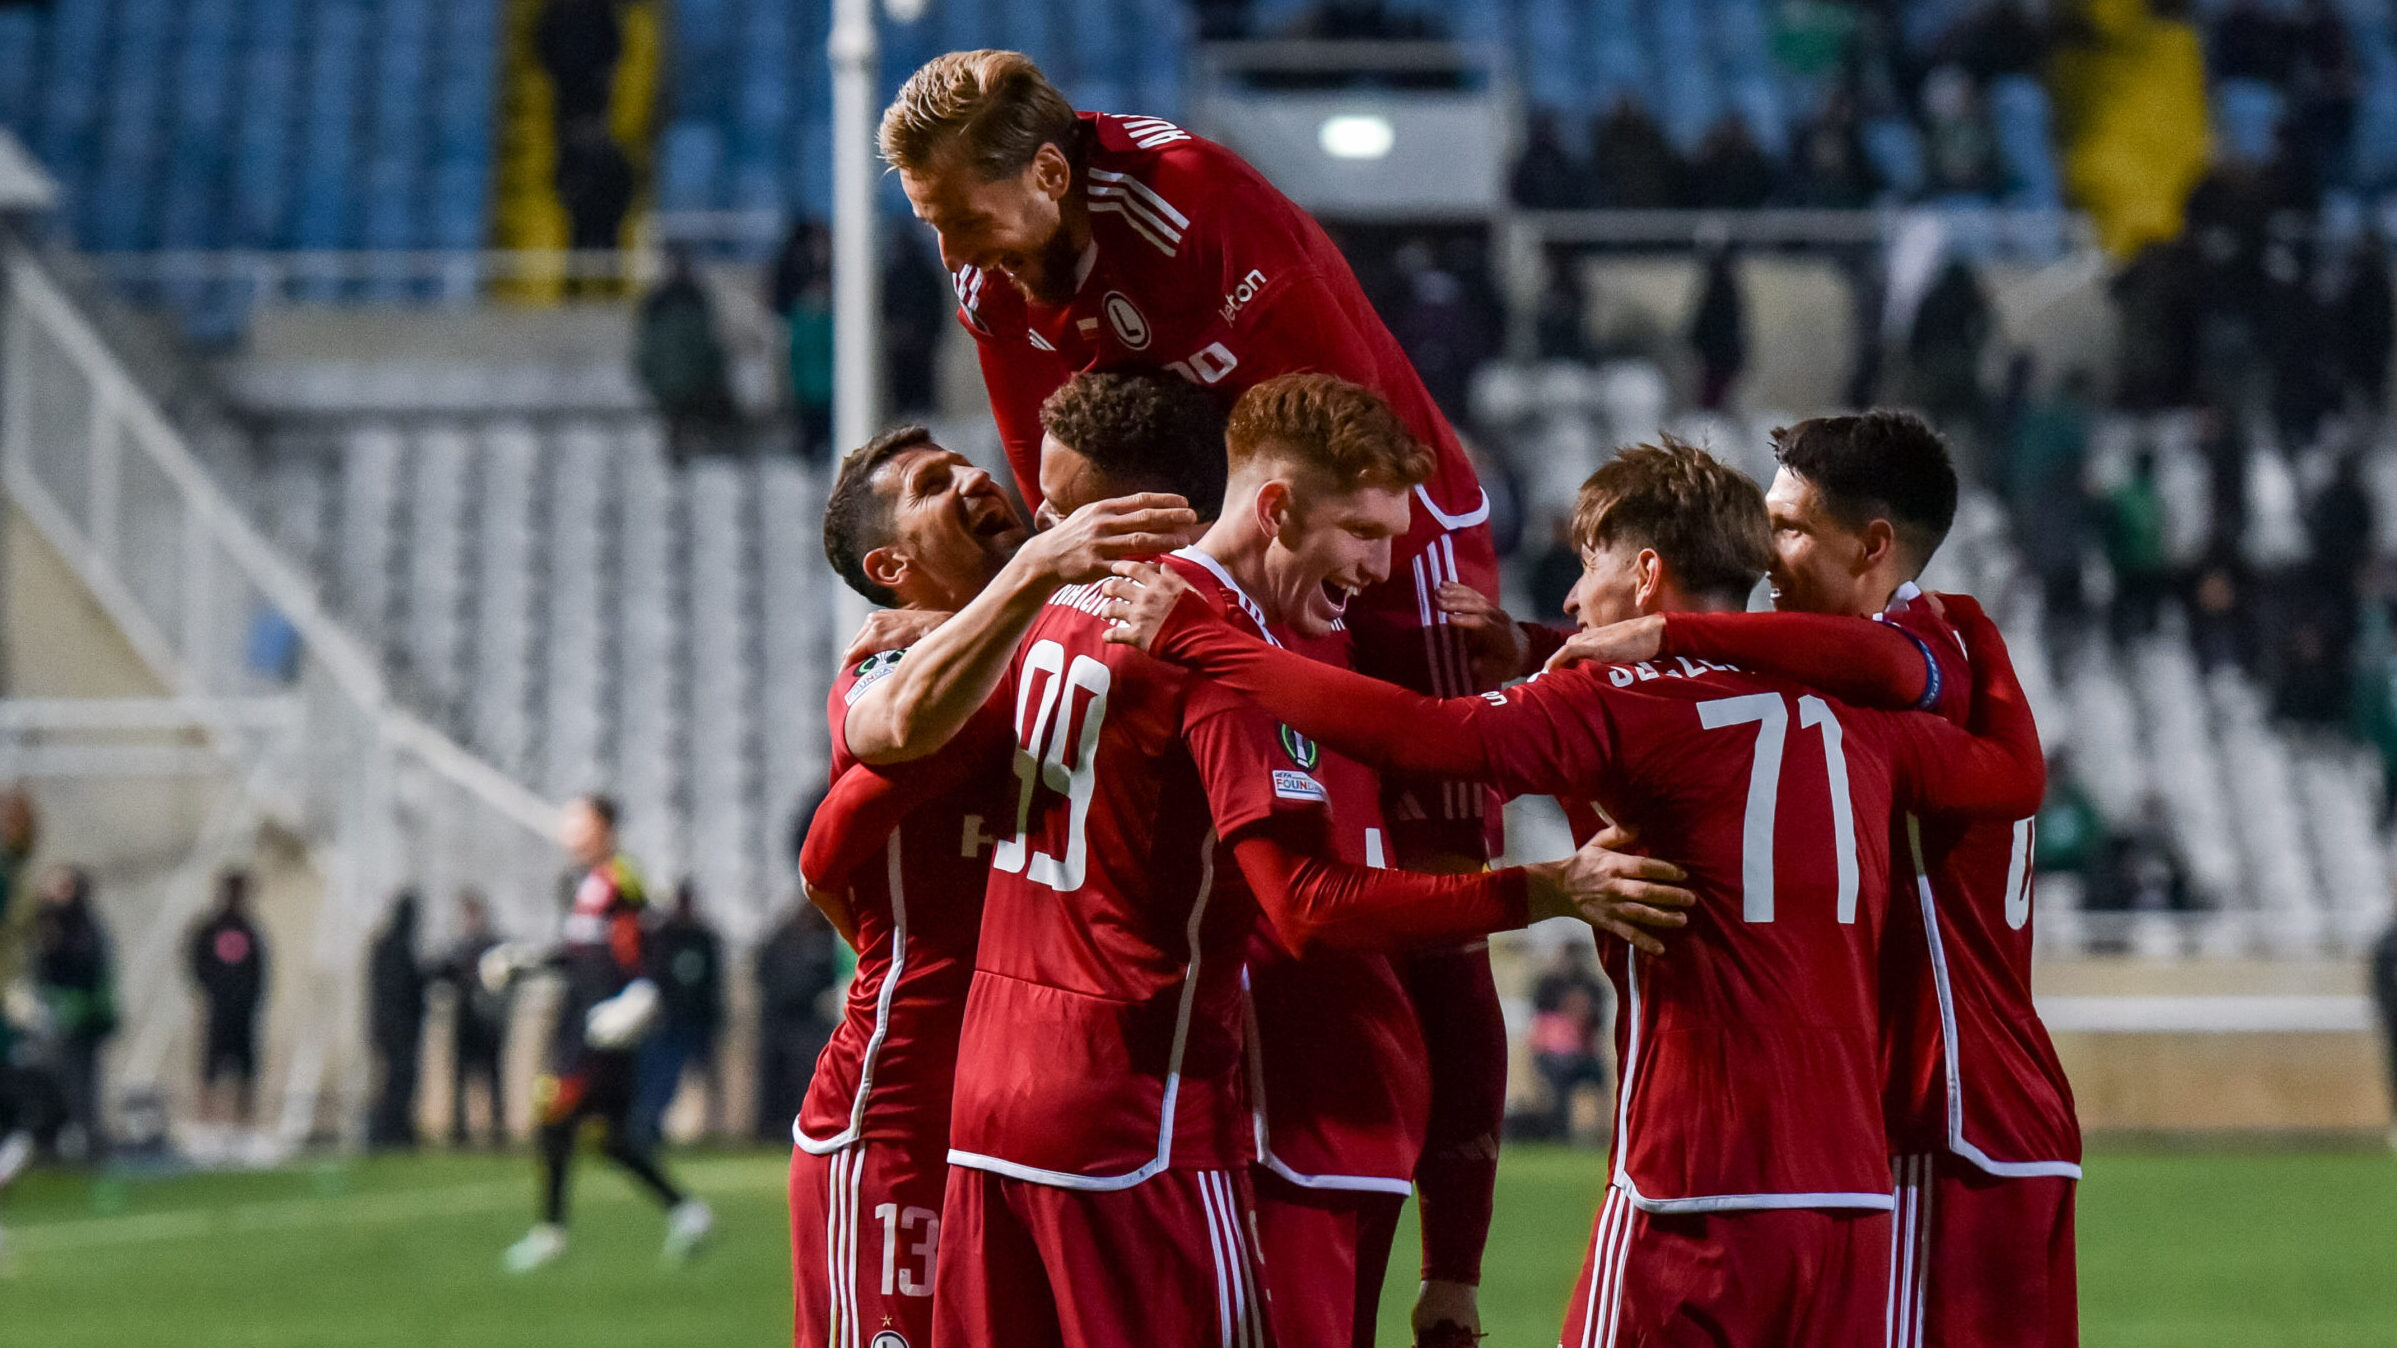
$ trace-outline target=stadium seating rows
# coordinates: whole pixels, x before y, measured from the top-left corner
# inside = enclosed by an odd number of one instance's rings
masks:
[[[627,847],[658,875],[690,874],[714,895],[766,893],[786,875],[788,813],[816,786],[806,765],[822,762],[821,709],[830,659],[820,605],[829,579],[806,530],[766,526],[820,513],[822,483],[793,461],[701,462],[679,472],[668,469],[655,423],[646,418],[431,418],[353,421],[332,432],[285,432],[248,495],[259,522],[324,588],[344,623],[380,651],[403,697],[493,764],[555,799],[610,782],[626,808]]]

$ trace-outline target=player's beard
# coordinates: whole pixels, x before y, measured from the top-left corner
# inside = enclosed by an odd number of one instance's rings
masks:
[[[1058,227],[1020,273],[1009,273],[1009,279],[1032,301],[1047,306],[1059,306],[1071,300],[1076,290],[1077,257],[1070,231],[1061,220]]]

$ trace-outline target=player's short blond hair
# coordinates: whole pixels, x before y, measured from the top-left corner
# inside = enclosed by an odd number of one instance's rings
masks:
[[[1384,398],[1362,386],[1324,373],[1299,373],[1268,378],[1246,391],[1233,406],[1225,436],[1230,468],[1234,474],[1265,458],[1304,476],[1312,486],[1335,492],[1373,486],[1403,490],[1428,480],[1436,463],[1432,452],[1415,438]]]
[[[938,164],[960,163],[988,180],[1020,174],[1046,143],[1071,152],[1078,125],[1076,111],[1029,57],[1019,52],[987,49],[943,54],[911,74],[883,115],[877,137],[882,158],[902,172],[923,174]]]
[[[1763,493],[1751,479],[1695,445],[1666,434],[1657,443],[1629,446],[1590,476],[1580,488],[1571,523],[1571,537],[1576,548],[1588,553],[1620,544],[1656,551],[1683,589],[1697,595],[1743,601],[1772,562],[1771,533]]]

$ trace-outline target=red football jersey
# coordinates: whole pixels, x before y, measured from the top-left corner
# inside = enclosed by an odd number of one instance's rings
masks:
[[[1411,1000],[1390,956],[1325,949],[1294,960],[1263,923],[1249,954],[1248,983],[1253,1016],[1248,1043],[1251,1098],[1259,1163],[1300,1187],[1407,1194],[1423,1147],[1432,1096],[1428,1052]],[[1330,798],[1334,855],[1351,864],[1378,867],[1389,864],[1378,774],[1351,759],[1330,752],[1281,726],[1276,739],[1288,765],[1320,780]],[[1349,643],[1344,631],[1312,643],[1264,625],[1262,610],[1212,558],[1192,548],[1178,554],[1201,570],[1183,569],[1197,591],[1238,627],[1327,664],[1349,668]]]
[[[861,866],[846,882],[860,948],[842,1019],[820,1056],[792,1134],[797,1147],[823,1155],[862,1139],[946,1143],[959,1030],[974,962],[991,843],[1002,802],[989,773],[978,773],[927,798],[887,834],[882,864]],[[841,673],[828,700],[834,780],[857,763],[845,742],[845,713],[858,696],[893,669],[903,652],[882,652]],[[841,820],[820,817],[812,827],[839,827]]]
[[[1088,1190],[1124,1189],[1164,1170],[1242,1167],[1252,1158],[1242,1070],[1241,969],[1260,911],[1221,840],[1287,811],[1320,815],[1328,795],[1316,777],[1288,761],[1269,717],[1235,695],[1125,645],[1104,642],[1103,597],[1090,585],[1060,589],[1031,626],[996,697],[1014,712],[1013,772],[990,872],[984,928],[962,1034],[949,1161],[1038,1183]]]
[[[1398,344],[1369,303],[1342,254],[1314,220],[1229,149],[1157,119],[1082,112],[1087,153],[1080,186],[1090,213],[1093,253],[1074,297],[1060,308],[1034,304],[1005,277],[966,266],[954,275],[961,320],[975,336],[996,421],[1019,487],[1030,504],[1039,505],[1039,404],[1077,370],[1168,370],[1233,394],[1276,375],[1307,371],[1333,374],[1377,391],[1438,457],[1438,468],[1416,502],[1447,529],[1480,522],[1487,508],[1469,458]]]
[[[1945,780],[1943,726],[1929,719],[1850,709],[1789,681],[1687,659],[1629,666],[1577,667],[1488,695],[1474,723],[1501,791],[1582,797],[1640,833],[1642,849],[1683,864],[1699,905],[1662,958],[1635,955],[1620,941],[1601,942],[1602,958],[1617,986],[1620,1073],[1614,1176],[1646,1210],[1667,1212],[1779,1207],[1889,1208],[1886,1138],[1879,1107],[1878,949],[1887,900],[1888,840],[1876,822],[1896,799],[1913,800]]]
[[[1900,815],[1892,823],[1895,884],[1883,964],[1889,1120],[1893,1150],[1907,1153],[1945,1148],[1994,1175],[2079,1177],[2082,1143],[2070,1086],[2031,994],[2034,819],[2010,822]],[[1968,709],[1971,672],[1962,636],[1908,585],[1883,617],[1931,650],[1942,687],[1939,713],[1961,724]]]

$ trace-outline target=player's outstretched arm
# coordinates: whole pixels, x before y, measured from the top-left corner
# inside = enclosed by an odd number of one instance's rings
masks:
[[[1104,614],[1117,624],[1106,639],[1135,645],[1206,675],[1263,708],[1296,731],[1374,767],[1487,782],[1512,795],[1569,793],[1589,788],[1539,709],[1526,704],[1478,697],[1438,699],[1309,659],[1255,638],[1233,627],[1178,577],[1147,563],[1126,562],[1102,590],[1111,597]]]
[[[1550,670],[1582,663],[1634,663],[1679,656],[1718,661],[1799,681],[1855,706],[1892,710],[1933,710],[1942,691],[1936,662],[1918,638],[1892,625],[1856,617],[1803,613],[1655,613],[1572,636],[1547,662]]]
[[[2020,819],[2036,814],[2045,791],[2045,760],[2032,713],[1996,624],[1968,596],[1942,595],[1948,618],[1974,655],[1969,719],[1965,730],[1924,714],[1899,716],[1894,758],[1896,792],[1900,806],[1922,812]]]
[[[909,650],[906,659],[849,707],[842,727],[849,752],[864,763],[891,763],[922,757],[944,746],[999,686],[1016,646],[1050,597],[1062,585],[1099,580],[1118,559],[1159,554],[1183,545],[1198,519],[1182,497],[1165,494],[1143,494],[1090,503],[1054,528],[1031,537],[975,599]]]
[[[964,732],[942,752],[925,759],[882,766],[854,763],[841,773],[813,815],[801,849],[800,873],[807,896],[851,946],[857,948],[856,920],[846,898],[853,877],[862,867],[880,863],[890,835],[917,805],[944,794],[992,765],[1006,748],[1008,737],[1004,720],[994,713],[971,718]]]
[[[1233,843],[1236,860],[1283,945],[1301,959],[1315,949],[1391,950],[1455,941],[1558,916],[1577,917],[1655,954],[1664,949],[1656,933],[1684,926],[1695,895],[1672,884],[1684,874],[1670,863],[1616,851],[1603,844],[1620,841],[1619,835],[1602,836],[1561,861],[1459,875],[1433,875],[1355,865],[1321,855],[1320,836],[1293,822],[1277,821],[1244,832]]]

